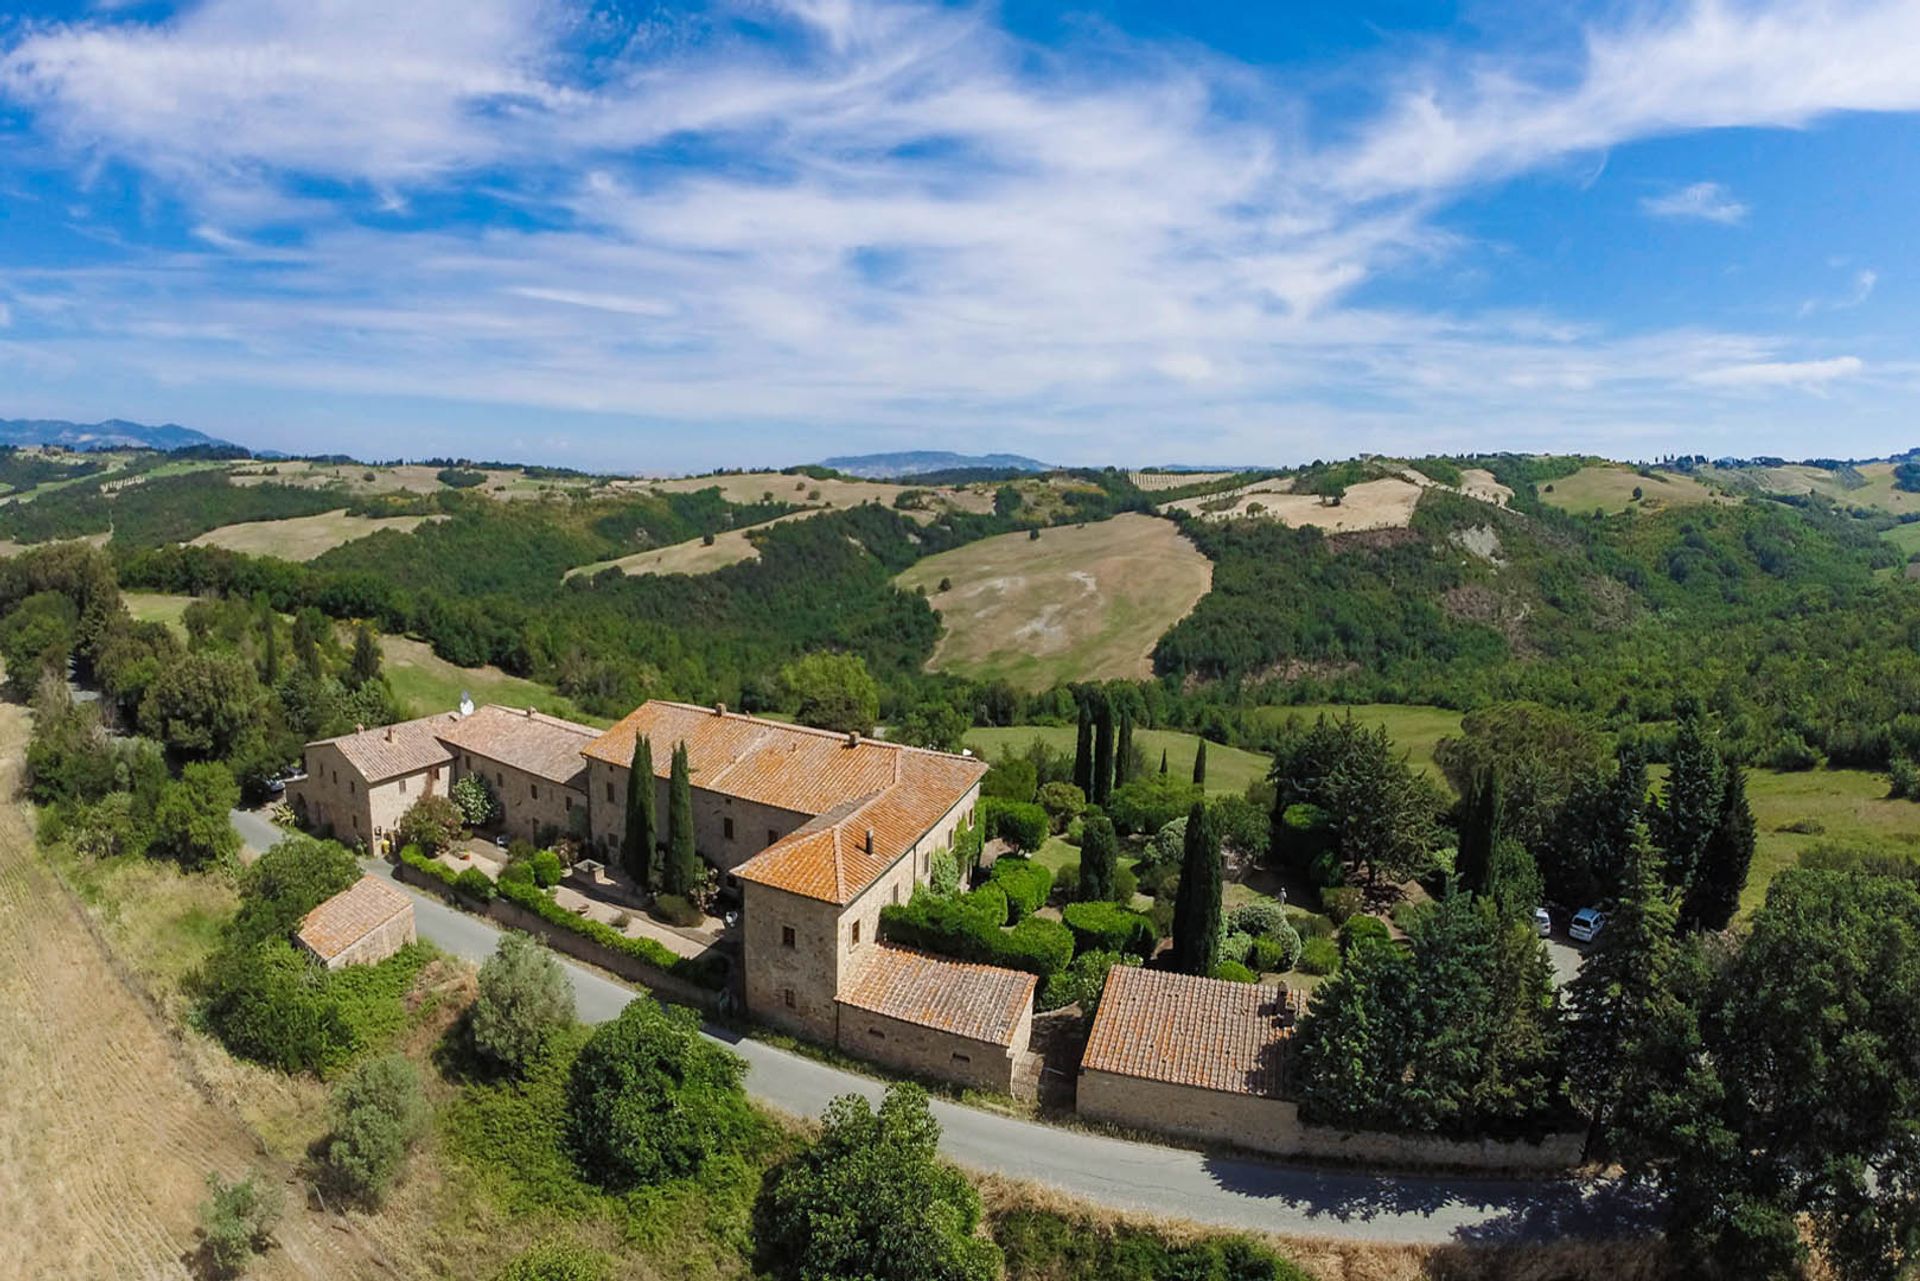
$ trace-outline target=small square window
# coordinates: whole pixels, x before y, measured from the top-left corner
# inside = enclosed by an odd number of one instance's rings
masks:
[[[875,1026],[868,1029],[870,1037],[880,1040],[885,1040],[885,1035],[883,1031]]]
[[[969,1064],[971,1060],[967,1054],[955,1052],[952,1055],[953,1062],[961,1064]]]
[[[794,990],[790,988],[784,990],[783,995],[784,1004],[787,1008],[792,1009],[796,1007],[796,1002]]]
[[[781,933],[782,946],[788,948],[794,948],[796,944],[796,933],[793,926],[783,926]]]
[[[399,793],[404,795],[407,791],[407,780],[403,778],[399,780],[398,787]]]

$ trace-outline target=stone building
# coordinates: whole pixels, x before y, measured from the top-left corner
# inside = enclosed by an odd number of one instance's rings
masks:
[[[357,964],[374,964],[391,956],[416,939],[415,921],[411,901],[404,892],[369,874],[345,890],[324,901],[303,918],[294,936],[297,943],[330,970]]]
[[[595,729],[535,711],[488,705],[439,725],[433,731],[453,757],[453,782],[472,773],[484,777],[502,806],[501,829],[509,836],[545,844],[560,834],[586,838],[590,832],[590,806],[587,786],[588,766],[581,752],[600,735]]]
[[[453,755],[436,733],[458,719],[457,713],[444,713],[306,744],[304,776],[288,784],[287,799],[308,829],[348,844],[372,848],[392,830],[400,817],[421,795],[446,793]]]
[[[1037,978],[1031,974],[989,966],[957,963],[906,949],[882,945],[865,949],[849,964],[838,1000],[837,1044],[846,1052],[922,1076],[934,1076],[967,1086],[1005,1093],[1017,1092],[1030,1038]]]

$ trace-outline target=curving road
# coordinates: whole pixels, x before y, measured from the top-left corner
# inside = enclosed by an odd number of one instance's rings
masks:
[[[1397,1243],[1552,1241],[1572,1236],[1611,1236],[1644,1229],[1651,1220],[1647,1204],[1610,1183],[1381,1174],[1293,1166],[1117,1139],[991,1113],[935,1099],[945,1155],[964,1166],[1046,1185],[1100,1205],[1231,1228]],[[794,1115],[815,1116],[835,1096],[855,1092],[877,1101],[886,1084],[720,1030],[711,1031],[749,1063],[745,1087],[759,1101]],[[493,953],[499,928],[393,879],[390,864],[370,859],[368,869],[402,888],[414,900],[418,933],[444,950],[478,964]],[[579,1016],[587,1023],[609,1021],[635,996],[634,988],[556,954],[573,985]],[[282,835],[258,815],[235,811],[234,821],[249,849],[262,850]]]

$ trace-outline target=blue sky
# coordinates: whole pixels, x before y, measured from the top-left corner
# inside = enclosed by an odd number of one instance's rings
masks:
[[[1008,449],[1062,462],[1284,462],[1357,453],[1501,449],[1869,456],[1919,445],[1920,2],[1314,4],[1009,0],[1000,6],[824,0],[662,5],[503,0],[204,0],[190,4],[27,5],[0,17],[0,415],[175,420],[261,447],[396,456],[455,454],[669,471],[905,448]]]

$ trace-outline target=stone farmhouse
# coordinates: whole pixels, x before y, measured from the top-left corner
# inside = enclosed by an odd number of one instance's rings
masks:
[[[374,964],[391,956],[416,939],[413,906],[405,894],[377,878],[366,874],[353,885],[316,906],[302,920],[295,933],[295,942],[329,970],[356,964]]]
[[[289,784],[289,800],[310,828],[376,849],[421,795],[441,793],[466,774],[484,774],[503,806],[505,831],[540,841],[571,833],[615,866],[624,830],[628,772],[641,736],[652,744],[657,811],[665,819],[672,748],[687,744],[697,851],[741,900],[741,996],[754,1019],[871,1060],[987,1088],[1010,1090],[1035,1068],[1028,1047],[1036,980],[1031,974],[954,962],[889,946],[878,941],[880,910],[906,900],[929,877],[932,861],[973,818],[986,766],[978,759],[756,718],[718,708],[651,700],[605,732],[530,711],[490,706],[427,717],[308,744],[305,777]]]

